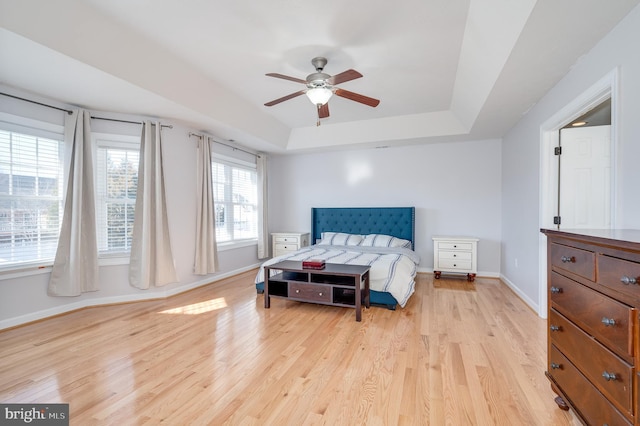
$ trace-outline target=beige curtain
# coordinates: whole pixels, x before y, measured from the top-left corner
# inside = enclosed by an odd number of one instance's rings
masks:
[[[65,146],[71,148],[70,163],[62,225],[56,254],[48,286],[48,294],[52,296],[77,296],[84,292],[99,290],[98,275],[98,262],[96,228],[92,146],[90,124],[90,115],[87,111],[79,110],[66,117],[65,128]]]
[[[147,121],[143,124],[140,151],[140,157],[131,253],[129,272],[129,281],[132,286],[142,289],[148,289],[154,286],[161,286],[178,281],[171,248],[166,205],[162,157],[161,126],[159,122],[155,123]]]
[[[197,167],[197,201],[196,224],[196,247],[194,269],[195,274],[202,275],[217,272],[218,268],[218,258],[216,237],[212,174],[211,163],[211,143],[210,138],[206,136],[199,136],[198,144]]]
[[[270,256],[269,245],[269,236],[267,228],[268,223],[267,218],[267,156],[263,152],[256,156],[258,201],[258,248],[257,253],[258,259],[263,259]]]

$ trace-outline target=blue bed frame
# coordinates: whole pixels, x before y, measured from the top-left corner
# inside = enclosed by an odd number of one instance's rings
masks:
[[[411,241],[413,250],[415,247],[415,207],[357,207],[355,208],[312,208],[311,221],[311,244],[315,244],[320,241],[323,232],[339,232],[364,235],[369,234],[384,234]],[[397,303],[396,299],[387,292],[370,291],[370,304],[382,306],[395,310]],[[259,293],[263,293],[263,283],[257,283],[256,288]]]

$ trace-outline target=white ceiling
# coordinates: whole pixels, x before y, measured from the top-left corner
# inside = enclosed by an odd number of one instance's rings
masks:
[[[93,110],[158,117],[181,122],[224,139],[232,139],[253,149],[274,152],[380,146],[502,137],[592,46],[618,23],[640,0],[399,0],[365,0],[309,2],[299,0],[237,1],[185,0],[178,2],[151,0],[0,0],[0,82],[8,86]],[[311,58],[323,55],[329,60],[324,72],[333,75],[353,67],[365,77],[344,83],[338,87],[382,100],[376,109],[334,95],[329,104],[331,116],[316,127],[316,109],[303,95],[269,108],[264,103],[305,88],[299,83],[264,76],[271,71],[302,79],[314,71]]]

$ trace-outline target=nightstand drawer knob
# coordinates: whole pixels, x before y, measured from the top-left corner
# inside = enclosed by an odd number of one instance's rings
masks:
[[[557,287],[552,286],[550,289],[551,293],[556,294],[562,293],[562,289]]]
[[[560,327],[556,325],[551,325],[550,327],[550,331],[554,332],[559,331],[560,331]]]
[[[605,326],[614,326],[616,323],[615,319],[603,317],[601,321]]]
[[[298,294],[300,293],[300,290],[298,289],[297,288],[295,292]]]
[[[553,363],[553,361],[550,365],[551,369],[561,369],[561,365],[556,363]]]
[[[637,284],[637,282],[636,278],[632,277],[624,276],[619,280],[624,284]]]
[[[323,296],[323,293],[321,292],[319,292],[319,296]]]
[[[561,259],[562,262],[565,263],[574,263],[575,261],[575,257],[571,256],[562,256]]]
[[[611,381],[615,381],[616,379],[617,378],[615,373],[610,373],[606,371],[604,373],[603,371],[602,377],[606,379],[604,380]]]

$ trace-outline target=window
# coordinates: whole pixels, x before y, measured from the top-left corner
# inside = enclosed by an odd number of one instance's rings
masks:
[[[24,264],[40,264],[53,261],[56,253],[63,210],[63,202],[64,160],[62,135],[59,140],[6,130],[0,130],[0,267],[14,266]]]
[[[139,138],[115,135],[94,135],[97,144],[96,189],[96,205],[98,250],[100,255],[111,254],[129,254],[131,246],[138,177],[139,153]]]
[[[212,172],[215,209],[216,234],[218,243],[230,243],[257,239],[257,176],[255,164],[246,163],[239,160],[234,160],[224,157],[216,156],[212,162]]]

